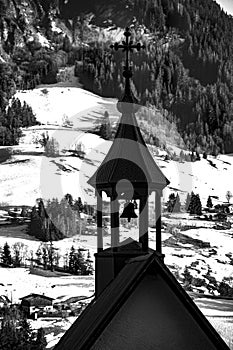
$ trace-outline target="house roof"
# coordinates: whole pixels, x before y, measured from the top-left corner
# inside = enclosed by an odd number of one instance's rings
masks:
[[[133,112],[123,113],[121,118],[115,138],[110,149],[102,163],[95,173],[87,182],[94,187],[112,188],[119,181],[123,179],[127,179],[135,186],[141,187],[146,184],[154,188],[162,189],[167,186],[169,182],[155,162],[146,145],[143,138],[134,113]]]
[[[159,273],[179,299],[191,316],[198,324],[203,331],[218,350],[225,349],[229,349],[223,340],[183,289],[165,265],[161,261],[156,252],[151,250],[148,254],[128,260],[127,263],[117,276],[103,291],[100,295],[91,302],[80,316],[63,336],[53,350],[79,350],[90,349],[114,317],[124,304],[130,297],[142,279],[150,269]]]
[[[39,297],[45,299],[49,300],[53,300],[55,299],[44,295],[33,293],[32,293],[28,295],[20,298],[20,300],[31,299]]]

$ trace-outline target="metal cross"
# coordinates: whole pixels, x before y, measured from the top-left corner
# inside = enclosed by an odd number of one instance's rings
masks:
[[[124,35],[126,38],[126,40],[122,41],[122,44],[115,43],[109,47],[116,50],[116,51],[119,49],[123,49],[123,52],[126,52],[126,60],[125,71],[128,72],[129,72],[129,52],[133,52],[133,49],[137,49],[137,51],[141,51],[140,50],[145,48],[145,45],[140,44],[142,43],[133,44],[133,41],[128,39],[131,36],[130,29],[127,27],[124,33]]]

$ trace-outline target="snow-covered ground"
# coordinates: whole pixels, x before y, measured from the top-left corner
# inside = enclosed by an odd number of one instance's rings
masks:
[[[21,298],[31,293],[45,294],[45,295],[55,299],[55,302],[66,300],[71,297],[80,296],[89,297],[94,294],[94,276],[72,276],[72,275],[57,277],[47,277],[31,274],[28,268],[1,268],[0,287],[0,295],[7,295],[15,303],[19,303]]]
[[[25,102],[31,106],[35,114],[38,121],[45,124],[56,125],[61,125],[67,117],[73,124],[73,127],[81,129],[87,127],[92,127],[99,112],[99,117],[101,117],[101,111],[104,112],[108,105],[115,104],[115,99],[110,99],[102,98],[90,92],[84,90],[78,87],[60,87],[59,83],[52,86],[54,87],[45,86],[37,87],[36,89],[24,91],[18,91],[14,97],[19,98],[21,102]]]
[[[32,108],[38,121],[44,124],[23,130],[23,135],[18,146],[12,147],[13,152],[17,153],[8,162],[0,164],[0,203],[5,202],[11,204],[26,204],[33,205],[37,197],[60,197],[69,192],[75,197],[83,195],[86,202],[94,202],[93,190],[86,182],[96,169],[109,149],[111,142],[102,140],[99,136],[86,132],[97,126],[103,117],[105,110],[109,113],[111,121],[116,121],[120,115],[116,107],[116,99],[102,98],[75,85],[72,68],[68,71],[73,86],[66,87],[58,85],[63,82],[51,86],[47,85],[26,91],[18,91],[15,96],[22,102],[26,101]],[[222,155],[216,158],[209,156],[208,160],[202,159],[196,162],[190,162],[164,161],[164,151],[153,152],[153,147],[149,147],[154,154],[154,159],[171,183],[164,191],[163,201],[167,201],[168,197],[171,192],[179,193],[182,203],[190,192],[199,193],[204,206],[209,195],[216,196],[222,201],[226,201],[225,195],[228,190],[233,193],[233,157]],[[42,156],[43,148],[35,142],[41,138],[42,133],[47,133],[58,141],[61,157],[54,159]],[[81,143],[87,158],[83,161],[74,157],[69,157],[61,151],[65,149],[73,149]],[[180,149],[175,144],[169,146],[179,154]],[[148,119],[152,114],[148,112]],[[215,204],[219,201],[215,200]]]
[[[44,86],[28,91],[18,91],[16,95],[22,102],[26,101],[32,108],[37,118],[43,125],[31,127],[23,130],[23,135],[18,146],[11,147],[13,152],[12,158],[0,165],[0,203],[6,203],[14,205],[34,205],[37,198],[56,198],[61,199],[67,193],[71,193],[74,198],[81,197],[84,202],[95,204],[96,200],[93,189],[88,185],[87,181],[100,164],[111,145],[111,141],[105,141],[98,136],[86,131],[94,128],[107,109],[112,121],[116,121],[119,117],[119,113],[116,108],[116,99],[105,99],[77,87],[72,77],[73,72],[71,68],[71,86],[67,87],[56,84],[52,86]],[[233,191],[233,157],[222,155],[216,158],[208,156],[207,160],[201,157],[201,161],[191,162],[164,161],[164,151],[158,150],[151,146],[150,148],[156,162],[170,182],[169,186],[164,190],[163,203],[167,201],[168,197],[171,192],[179,193],[182,203],[184,203],[188,192],[199,193],[203,205],[205,205],[209,194],[219,199],[212,198],[214,204],[226,201],[226,191]],[[207,265],[211,266],[215,278],[219,281],[224,277],[232,276],[232,266],[226,254],[230,253],[231,239],[230,232],[218,231],[214,230],[212,222],[194,220],[186,213],[174,215],[168,219],[164,217],[163,222],[176,226],[183,225],[195,225],[198,229],[185,231],[186,235],[209,242],[212,247],[218,246],[217,256],[213,256],[207,252],[193,249],[187,244],[179,244],[179,247],[170,247],[165,244],[166,262],[171,266],[178,266],[182,269],[193,261],[208,258],[208,264],[202,268],[203,272],[207,270]],[[49,137],[56,139],[59,145],[60,156],[55,158],[47,157],[43,154],[44,148],[37,142],[41,137],[42,133],[48,133]],[[84,161],[65,152],[63,150],[75,149],[80,143],[86,154]],[[96,237],[89,237],[82,243],[91,249],[95,249]],[[30,242],[34,252],[39,243],[35,240]],[[179,154],[179,148],[175,145],[170,144],[169,146]],[[151,233],[151,248],[155,245],[154,234]],[[74,238],[66,240],[70,245]],[[9,243],[15,239],[9,237]],[[4,244],[2,236],[0,243]],[[107,237],[105,244],[109,244]],[[150,204],[153,205],[153,197]]]
[[[11,147],[13,154],[11,158],[5,162],[0,164],[0,203],[5,203],[13,205],[34,205],[37,198],[62,198],[67,193],[71,193],[74,198],[81,197],[83,201],[92,204],[96,202],[93,189],[88,185],[87,181],[100,164],[111,145],[111,141],[105,141],[98,136],[88,132],[96,126],[103,116],[105,111],[109,113],[111,121],[116,121],[119,117],[119,113],[116,108],[116,100],[102,98],[75,86],[75,82],[71,79],[69,87],[61,82],[52,86],[41,86],[35,90],[17,92],[16,96],[22,101],[26,101],[32,108],[41,125],[25,129],[19,145]],[[230,262],[229,253],[231,253],[233,230],[215,230],[212,223],[207,221],[195,220],[185,213],[162,217],[163,222],[171,226],[178,227],[175,235],[163,229],[163,251],[165,255],[165,263],[181,275],[185,267],[189,265],[191,274],[195,277],[206,279],[205,275],[211,268],[211,275],[219,282],[225,277],[233,277],[233,266]],[[222,155],[216,158],[208,156],[208,160],[202,159],[194,163],[188,162],[165,161],[163,151],[150,147],[156,162],[170,182],[163,195],[163,203],[166,202],[171,192],[179,193],[182,204],[189,192],[199,193],[203,206],[205,206],[209,194],[218,198],[213,200],[214,204],[225,202],[227,190],[233,192],[233,157]],[[29,269],[1,269],[0,283],[0,294],[6,294],[16,301],[25,294],[34,293],[44,293],[57,299],[83,295],[88,297],[94,293],[94,278],[76,276],[46,277],[29,274]],[[24,243],[27,247],[25,254],[35,253],[41,242],[27,235],[22,225],[22,229],[14,232],[7,228],[0,230],[0,247],[7,241],[10,246],[17,242]],[[96,236],[77,236],[53,243],[59,250],[61,255],[65,255],[73,245],[77,248],[81,246],[90,250],[92,257],[96,249]],[[38,142],[43,132],[48,134],[50,138],[55,138],[59,144],[60,156],[55,158],[47,157],[43,154],[44,149]],[[84,160],[72,156],[62,151],[75,148],[78,144],[82,145],[86,155]],[[122,230],[121,241],[129,236],[137,239],[137,230]],[[200,248],[193,243],[191,239],[197,239],[210,244],[209,248]],[[204,308],[203,300],[198,304],[207,316],[213,316],[212,308]],[[155,248],[155,231],[150,229],[150,247]],[[184,232],[179,235],[179,225],[197,226]],[[68,328],[71,321],[60,320],[60,326],[56,323],[56,327]],[[48,338],[50,348],[58,339],[55,333]],[[110,237],[106,236],[103,241],[107,248],[110,244]],[[176,247],[169,243],[171,236],[176,238]],[[184,243],[182,239],[182,234],[187,236],[191,240]],[[170,145],[179,154],[178,145]],[[8,213],[1,211],[0,216],[4,217]]]
[[[208,283],[205,276],[211,268],[211,275],[219,282],[221,282],[223,278],[233,278],[233,265],[231,265],[230,260],[227,256],[231,252],[232,240],[232,235],[223,231],[217,231],[213,229],[193,229],[183,232],[183,233],[189,237],[201,239],[199,240],[210,243],[210,248],[195,248],[192,244],[184,243],[186,244],[181,244],[177,247],[170,247],[165,245],[164,249],[165,259],[165,263],[169,266],[174,267],[174,270],[177,269],[182,273],[186,265],[193,277],[205,279],[204,280]],[[193,262],[197,266],[190,266]],[[206,294],[210,293],[205,289]],[[213,248],[215,252],[213,255]]]

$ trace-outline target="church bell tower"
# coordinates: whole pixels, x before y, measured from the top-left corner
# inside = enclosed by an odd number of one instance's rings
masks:
[[[121,49],[126,53],[126,62],[123,73],[125,80],[125,90],[123,96],[117,103],[117,107],[122,115],[119,124],[114,140],[110,149],[102,163],[93,176],[87,182],[95,188],[97,199],[97,252],[95,255],[95,279],[96,283],[95,290],[96,297],[98,297],[105,288],[116,276],[125,265],[125,262],[130,258],[147,254],[148,252],[148,198],[154,192],[155,199],[156,251],[159,257],[163,260],[161,245],[161,202],[162,190],[170,183],[168,181],[154,161],[145,143],[136,120],[135,114],[140,108],[136,99],[131,90],[130,83],[132,76],[132,72],[129,66],[129,53],[135,49],[139,51],[145,47],[139,43],[134,45],[130,38],[131,34],[129,28],[126,28],[124,35],[126,39],[120,44],[116,43],[110,47],[116,50]],[[120,222],[119,217],[128,217],[129,221],[132,217],[135,217],[133,205],[134,200],[139,202],[139,225],[138,240],[127,240],[121,243],[119,230]],[[103,206],[102,195],[104,191],[110,199],[111,227],[111,243],[110,248],[104,249],[103,242],[103,229],[102,214]],[[119,213],[119,201],[126,200],[125,208],[122,214]]]

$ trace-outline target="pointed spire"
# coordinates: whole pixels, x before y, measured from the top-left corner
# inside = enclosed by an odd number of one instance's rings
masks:
[[[138,188],[138,194],[139,198],[142,185],[145,187],[150,186],[150,192],[154,189],[162,190],[169,182],[156,164],[146,145],[135,117],[135,113],[140,107],[137,100],[131,91],[130,80],[132,77],[132,72],[129,66],[129,53],[135,49],[139,50],[145,46],[139,43],[135,45],[129,39],[131,34],[129,28],[126,28],[124,35],[127,39],[120,44],[116,43],[110,47],[118,50],[119,48],[126,52],[126,61],[123,74],[125,81],[125,89],[123,97],[118,101],[117,108],[122,114],[116,135],[113,143],[103,162],[92,177],[88,181],[89,184],[96,188],[104,190],[107,194],[112,192],[118,182],[124,179],[130,180],[135,190]]]
[[[119,49],[123,49],[123,52],[127,53],[126,54],[126,59],[124,68],[123,75],[125,79],[125,89],[124,94],[121,100],[118,102],[117,107],[118,109],[121,113],[127,109],[126,112],[136,112],[139,108],[133,105],[138,104],[138,101],[134,95],[131,90],[130,80],[133,76],[131,68],[129,65],[129,53],[134,51],[133,50],[133,49],[137,49],[137,51],[141,51],[140,50],[145,48],[145,46],[140,43],[135,44],[134,45],[132,40],[129,40],[129,39],[131,35],[130,29],[127,27],[123,35],[127,38],[126,39],[122,41],[122,44],[114,43],[116,44],[109,46],[117,51]],[[122,102],[128,104],[128,103],[132,105],[130,106],[124,106],[124,110],[123,110],[121,101]]]

